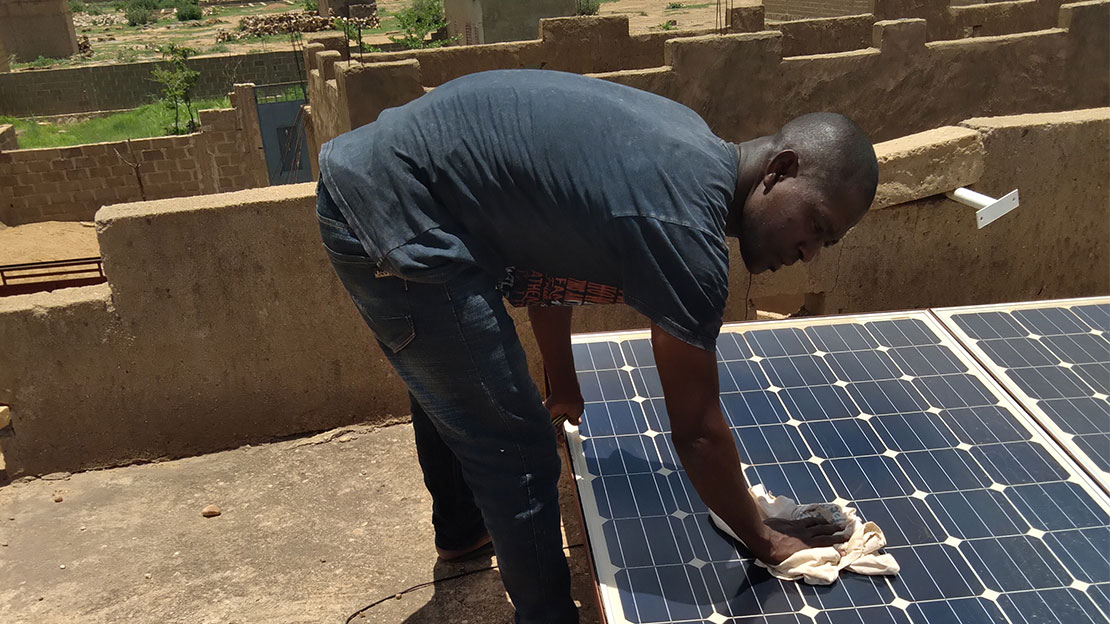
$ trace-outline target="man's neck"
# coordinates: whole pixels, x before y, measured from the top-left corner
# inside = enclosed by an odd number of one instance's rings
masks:
[[[737,183],[732,204],[726,222],[726,234],[733,236],[739,236],[739,226],[746,201],[756,189],[762,179],[764,167],[774,148],[774,137],[766,136],[737,144],[739,154],[737,172]]]

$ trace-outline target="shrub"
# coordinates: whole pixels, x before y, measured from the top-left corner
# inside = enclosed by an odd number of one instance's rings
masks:
[[[87,7],[86,13],[90,16],[94,17],[103,15],[104,9],[99,5],[94,4]]]
[[[69,4],[71,13],[82,13],[86,11],[87,7],[85,3],[80,0],[70,0]]]
[[[427,36],[438,31],[448,25],[444,17],[443,0],[414,0],[412,5],[395,13],[398,28],[404,32],[404,36],[390,36],[391,41],[412,49],[442,46],[449,42],[445,40],[438,40],[428,41]]]
[[[576,0],[576,15],[596,15],[599,13],[601,0]]]
[[[202,9],[197,4],[183,3],[177,7],[176,11],[177,19],[181,21],[200,20],[203,15]]]
[[[684,4],[681,2],[670,2],[666,5],[666,9],[680,9],[684,8]]]
[[[318,0],[304,0],[304,8],[306,12],[317,13],[319,9],[319,5]]]
[[[124,11],[124,15],[127,21],[129,26],[138,26],[156,21],[152,10],[141,6],[134,2],[126,7]]]

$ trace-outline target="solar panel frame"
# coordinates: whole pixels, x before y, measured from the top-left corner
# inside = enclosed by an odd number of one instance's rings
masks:
[[[1020,368],[1008,366],[999,361],[1000,355],[988,353],[981,344],[986,339],[971,337],[956,319],[971,314],[993,313],[1008,314],[1016,311],[1072,308],[1095,305],[1110,305],[1110,297],[1088,297],[1027,302],[939,308],[930,310],[963,347],[977,359],[981,365],[1037,422],[1094,480],[1104,491],[1110,494],[1110,472],[1100,467],[1099,463],[1106,464],[1106,457],[1098,460],[1073,441],[1073,435],[1064,429],[1041,405],[1041,400],[1030,395],[1022,385],[1010,377],[1007,372]],[[1047,360],[1043,362],[1031,362],[1038,370],[1056,363]],[[1020,340],[1022,336],[1000,336],[999,339]],[[1025,351],[1025,357],[1035,357],[1042,354]],[[1045,353],[1058,356],[1056,352],[1048,348],[1042,348]],[[1046,380],[1048,384],[1066,382],[1066,380]],[[1110,329],[1105,329],[1100,335],[1110,334]],[[1110,361],[1104,361],[1099,364],[1110,364]]]
[[[920,321],[937,339],[939,345],[947,348],[990,393],[1002,410],[1008,413],[1040,448],[1066,470],[1066,482],[1074,483],[1091,497],[1106,513],[1110,513],[1110,499],[1075,462],[997,382],[934,316],[924,311],[835,316],[752,323],[727,324],[722,329],[722,334],[789,328],[801,328],[913,319]],[[564,427],[577,496],[588,546],[587,551],[597,584],[600,612],[606,624],[635,624],[624,617],[624,608],[616,580],[619,568],[610,561],[608,540],[594,493],[582,489],[598,477],[590,473],[579,428],[566,423]],[[645,330],[574,335],[571,340],[574,345],[602,342],[619,342],[650,339],[650,332]],[[910,622],[904,611],[881,604],[857,609],[861,622]],[[765,622],[814,622],[812,615],[799,610],[794,616],[767,616]],[[907,608],[918,609],[919,616],[927,609],[943,609],[947,603],[913,603]],[[963,600],[948,600],[953,605],[958,602],[973,609],[981,599],[973,596]],[[911,546],[908,552],[916,556],[922,556]],[[653,385],[659,382],[655,380],[641,380]],[[908,504],[914,503],[911,497],[904,497]],[[748,468],[752,466],[745,461],[741,467]],[[746,618],[734,622],[747,622]]]

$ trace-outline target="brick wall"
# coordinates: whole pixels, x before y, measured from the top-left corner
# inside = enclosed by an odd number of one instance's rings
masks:
[[[764,0],[764,5],[767,17],[771,19],[788,19],[830,17],[865,14],[871,12],[872,0]]]
[[[91,144],[60,148],[14,150],[14,140],[6,141],[5,126],[0,126],[0,222],[11,226],[44,221],[92,220],[99,207],[116,203],[198,195],[237,190],[266,185],[265,163],[248,134],[259,132],[248,114],[244,124],[238,108],[200,111],[201,131],[190,135],[139,139],[121,142]],[[129,163],[139,164],[138,172]]]
[[[16,60],[22,62],[32,61],[39,56],[51,58],[64,58],[75,54],[77,50],[76,37],[68,0],[0,0],[0,38],[9,55],[15,55]]]
[[[0,115],[24,116],[57,114],[133,108],[157,99],[159,85],[151,80],[151,72],[159,63],[145,62],[124,64],[19,72],[0,74]],[[241,55],[209,56],[190,59],[189,66],[201,73],[194,93],[198,98],[217,97],[227,94],[235,83],[270,84],[304,79],[301,56],[290,51]]]

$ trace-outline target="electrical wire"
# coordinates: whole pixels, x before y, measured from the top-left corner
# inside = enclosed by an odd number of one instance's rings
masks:
[[[749,279],[747,288],[745,296],[745,311],[744,320],[747,321],[748,319],[750,301],[750,295],[753,279],[753,274],[749,272]]]
[[[439,584],[444,582],[498,569],[499,565],[492,565],[462,572],[452,575],[414,585],[396,593],[385,596],[355,611],[346,618],[345,624],[349,624],[356,618],[373,608],[391,599],[399,599],[406,594],[416,590]],[[562,547],[562,550],[567,551],[576,548],[583,547],[585,543],[578,543]]]

